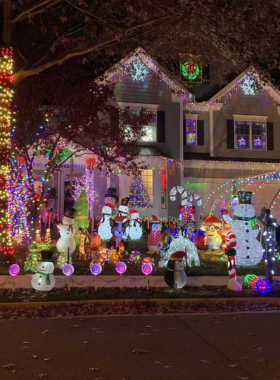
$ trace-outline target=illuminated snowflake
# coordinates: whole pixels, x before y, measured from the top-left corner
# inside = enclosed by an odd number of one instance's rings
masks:
[[[133,80],[135,80],[144,81],[148,72],[146,65],[141,62],[137,62],[137,60],[133,65],[133,73],[131,76]]]
[[[151,130],[149,127],[144,127],[145,133],[145,134],[142,138],[143,141],[147,142],[154,141],[153,134],[152,128]]]
[[[245,95],[253,95],[255,94],[255,90],[254,85],[255,81],[251,78],[248,75],[247,77],[242,84],[241,87],[244,92]]]

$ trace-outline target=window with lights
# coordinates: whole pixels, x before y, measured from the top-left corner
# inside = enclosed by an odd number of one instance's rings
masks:
[[[130,199],[136,201],[136,204],[132,204],[131,208],[135,207],[142,208],[153,208],[153,170],[149,169],[143,170],[140,175],[136,177],[131,173],[129,178],[130,190]],[[143,206],[140,205],[143,204]]]
[[[120,112],[123,112],[124,107],[130,107],[128,112],[132,119],[134,115],[138,115],[140,112],[144,112],[146,114],[150,114],[151,118],[147,125],[143,125],[143,130],[146,134],[138,141],[145,142],[157,142],[157,111],[158,105],[145,104],[131,103],[127,103],[119,102]],[[133,140],[132,131],[128,124],[126,127],[127,136],[128,134],[127,140]],[[146,111],[141,111],[143,107]]]
[[[266,117],[247,117],[245,115],[242,121],[240,118],[234,118],[235,149],[252,150],[267,150],[267,144]]]
[[[186,120],[186,144],[189,145],[197,145],[197,121],[195,120]]]

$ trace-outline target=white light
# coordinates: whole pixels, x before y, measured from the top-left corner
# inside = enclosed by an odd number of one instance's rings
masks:
[[[241,87],[245,95],[255,95],[255,90],[253,86],[255,82],[253,79],[248,76],[247,77],[242,84]]]
[[[132,75],[131,76],[133,80],[144,81],[148,72],[146,65],[139,61],[135,61],[133,64],[133,71],[134,71]]]

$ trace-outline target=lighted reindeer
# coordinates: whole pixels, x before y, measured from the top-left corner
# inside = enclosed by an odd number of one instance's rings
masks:
[[[112,248],[116,249],[119,247],[119,243],[123,243],[123,244],[126,256],[128,253],[128,242],[126,239],[126,228],[127,228],[129,224],[129,220],[125,217],[121,216],[117,216],[114,220],[110,218],[110,223],[112,235],[113,235],[109,242],[106,245],[107,249],[111,249]]]

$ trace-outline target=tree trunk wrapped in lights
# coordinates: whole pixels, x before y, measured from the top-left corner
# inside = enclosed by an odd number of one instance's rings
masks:
[[[12,48],[2,48],[0,56],[0,132],[0,254],[1,263],[8,263],[14,259],[14,251],[11,242],[8,229],[7,201],[6,178],[8,171],[10,140],[10,134],[11,124],[13,120],[12,118],[11,103],[13,95],[13,80],[12,76],[13,72],[13,60],[12,55],[13,53]]]

